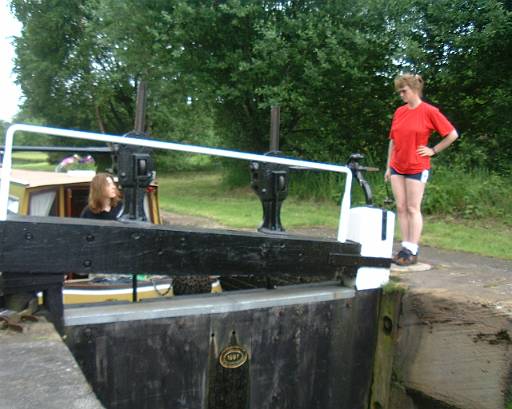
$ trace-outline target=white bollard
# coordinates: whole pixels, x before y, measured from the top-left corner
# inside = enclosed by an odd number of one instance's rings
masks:
[[[350,215],[347,239],[357,242],[361,244],[361,256],[368,257],[378,257],[391,258],[392,254],[393,241],[395,221],[395,214],[385,209],[366,207],[350,208]],[[355,285],[357,290],[371,289],[380,287],[388,282],[390,272],[388,268],[362,267],[358,269]]]

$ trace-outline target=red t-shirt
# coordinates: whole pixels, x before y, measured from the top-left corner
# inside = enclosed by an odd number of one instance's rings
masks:
[[[425,102],[423,102],[413,110],[407,105],[400,106],[395,112],[393,118],[389,137],[393,140],[393,148],[390,162],[390,166],[399,173],[406,174],[410,174],[419,173],[426,169],[430,169],[430,156],[421,157],[416,151],[420,145],[428,145],[428,141],[431,134],[435,131],[444,137],[454,130],[454,127],[442,113],[435,107]]]

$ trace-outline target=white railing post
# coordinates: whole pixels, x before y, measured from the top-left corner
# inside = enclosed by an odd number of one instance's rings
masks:
[[[2,164],[0,186],[0,221],[5,221],[7,217],[8,201],[9,196],[10,176],[12,164],[12,149],[14,133],[16,130],[16,125],[9,127],[6,133],[4,144],[4,148]]]

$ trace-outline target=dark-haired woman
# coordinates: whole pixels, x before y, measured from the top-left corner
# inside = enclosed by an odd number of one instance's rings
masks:
[[[80,217],[86,218],[108,220],[117,220],[121,215],[123,208],[123,203],[121,199],[121,195],[111,175],[104,173],[99,173],[95,175],[90,184],[88,204],[83,210]]]

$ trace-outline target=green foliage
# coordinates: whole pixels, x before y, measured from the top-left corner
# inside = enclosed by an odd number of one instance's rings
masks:
[[[49,136],[26,132],[16,132],[14,139],[14,145],[21,146],[49,146],[55,143],[55,138]],[[44,121],[42,119],[29,116],[26,116],[26,112],[19,112],[15,117],[13,123],[20,123],[32,125],[44,125]]]
[[[422,206],[423,214],[455,218],[459,220],[489,219],[500,220],[512,227],[512,187],[509,182],[509,177],[483,168],[469,171],[465,168],[458,165],[449,166],[439,164],[433,168],[431,178],[427,185]],[[289,188],[290,196],[300,199],[311,199],[330,200],[338,204],[344,184],[344,177],[327,173],[303,172],[292,172],[290,176],[290,183]],[[384,183],[383,171],[364,174],[371,187],[374,206],[394,210],[393,198],[390,185]],[[352,189],[352,206],[365,205],[365,199],[362,189],[354,179]]]
[[[281,106],[281,150],[288,155],[314,160],[343,163],[349,154],[357,151],[372,157],[378,166],[384,165],[391,114],[401,102],[393,95],[392,78],[400,71],[420,72],[426,80],[425,99],[441,107],[462,134],[462,139],[449,154],[455,164],[468,168],[483,167],[502,173],[510,172],[512,160],[511,128],[512,80],[509,71],[512,64],[512,14],[509,3],[497,0],[344,0],[333,2],[314,0],[292,1],[230,0],[221,2],[146,0],[106,1],[11,0],[11,6],[23,26],[22,34],[16,41],[16,72],[26,98],[23,107],[23,114],[54,126],[122,134],[133,128],[136,86],[143,80],[148,83],[147,132],[158,139],[260,152],[268,150],[269,112],[272,105]]]
[[[206,217],[230,227],[255,229],[262,223],[262,214],[261,203],[255,193],[248,187],[235,189],[226,187],[220,171],[209,172],[175,172],[158,176],[160,204],[163,210],[181,214]],[[306,226],[331,226],[335,229],[339,216],[339,211],[336,204],[329,202],[301,200],[290,198],[283,204],[282,221],[285,228],[294,228]]]
[[[164,17],[173,11],[167,1],[136,1],[110,2],[99,0],[88,0],[80,2],[48,0],[42,1],[27,1],[11,0],[11,6],[19,20],[23,23],[22,35],[16,41],[16,72],[26,98],[22,112],[24,116],[41,118],[41,122],[47,125],[117,134],[123,134],[133,129],[136,87],[141,80],[147,80],[150,92],[147,98],[147,128],[154,138],[206,145],[219,145],[213,132],[212,119],[208,105],[199,100],[191,103],[189,90],[195,86],[184,79],[191,77],[177,72],[175,65],[167,57],[167,51],[172,48],[163,34],[170,30]],[[86,142],[76,142],[53,138],[52,144],[91,144]]]
[[[385,284],[382,288],[383,294],[388,295],[397,294],[405,294],[406,290],[406,287],[397,282],[393,280],[393,276],[389,282]]]
[[[289,195],[301,199],[311,199],[330,200],[335,203],[339,203],[345,182],[345,175],[340,175],[332,173],[322,172],[318,172],[307,170],[300,170],[290,172]]]
[[[449,215],[454,217],[468,219],[483,218],[490,218],[501,219],[512,224],[512,204],[509,199],[512,194],[512,188],[507,178],[486,170],[478,170],[468,171],[459,167],[452,167],[440,166],[434,169],[431,180],[427,186],[423,204],[423,209],[426,214],[432,214]]]
[[[4,140],[5,134],[7,130],[10,125],[11,124],[5,121],[1,120],[0,121],[0,132],[2,136],[2,141]]]
[[[55,164],[49,164],[48,153],[38,152],[13,152],[13,162],[12,164],[13,168],[20,169],[40,171],[54,171],[55,167]]]
[[[296,156],[307,155],[309,159],[326,160],[347,156],[353,149],[365,149],[365,139],[384,146],[390,95],[384,80],[376,81],[380,73],[388,71],[390,60],[386,55],[388,37],[375,34],[382,31],[385,24],[373,3],[347,2],[332,3],[314,2],[298,2],[288,3],[251,1],[245,2],[229,1],[218,6],[183,4],[176,9],[177,36],[182,39],[183,52],[178,60],[187,72],[196,72],[208,81],[203,85],[206,90],[210,87],[210,98],[215,97],[214,110],[218,132],[222,134],[225,146],[254,151],[266,151],[268,145],[269,111],[272,104],[281,106],[281,150]]]
[[[11,0],[11,6],[23,26],[22,35],[15,40],[16,50],[15,71],[25,97],[24,108],[32,114],[45,120],[50,124],[75,128],[91,129],[94,122],[94,101],[91,93],[95,91],[89,75],[90,68],[88,51],[81,42],[86,34],[86,28],[83,23],[87,16],[86,7],[81,7],[79,2],[50,0],[46,1],[31,1]]]
[[[222,183],[225,188],[230,189],[247,187],[250,183],[250,179],[249,164],[245,161],[227,159],[223,159],[218,162],[223,166],[222,179]]]
[[[181,171],[203,171],[216,169],[219,165],[218,161],[208,156],[200,155],[186,155],[180,152],[172,152],[167,151],[163,152],[157,152],[154,157],[156,168],[158,173],[165,173]]]
[[[478,254],[507,259],[512,259],[512,254],[510,251],[510,243],[512,239],[512,231],[509,225],[503,225],[502,223],[491,220],[482,220],[474,219],[470,220],[446,217],[433,216],[426,218],[421,240],[424,245],[452,250],[469,252]]]
[[[506,171],[511,169],[512,147],[510,141],[512,125],[512,119],[508,113],[512,105],[512,79],[510,75],[510,68],[512,61],[512,14],[510,8],[506,9],[502,1],[494,0],[479,0],[475,1],[457,0],[415,0],[408,16],[412,34],[405,39],[406,68],[422,73],[427,80],[426,97],[442,107],[443,111],[450,117],[463,136],[465,144],[464,161],[471,165],[483,166],[500,171]],[[476,152],[476,157],[472,157],[472,152]]]

